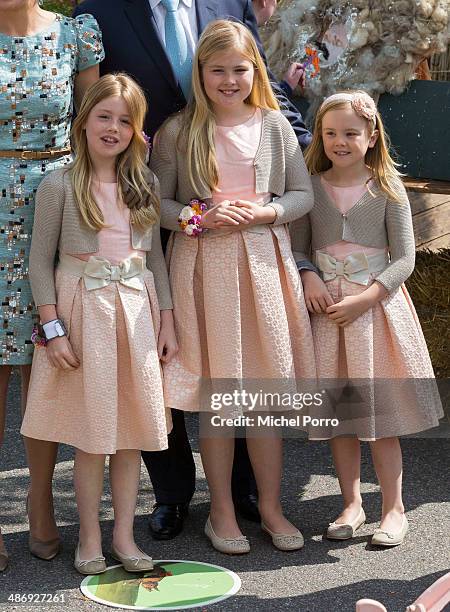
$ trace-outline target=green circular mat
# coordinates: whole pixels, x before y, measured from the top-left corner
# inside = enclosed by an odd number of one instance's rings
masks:
[[[127,573],[120,565],[109,567],[105,573],[93,576],[87,576],[81,583],[81,591],[88,599],[113,607],[140,610],[179,610],[212,604],[223,600],[238,592],[241,586],[241,580],[237,574],[220,566],[195,561],[181,560],[160,560],[155,562],[153,571],[140,574]]]

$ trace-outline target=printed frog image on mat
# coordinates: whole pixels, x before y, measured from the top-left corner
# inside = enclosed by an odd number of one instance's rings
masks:
[[[112,566],[103,574],[85,577],[81,585],[81,590],[87,598],[114,607],[141,610],[179,610],[206,605],[220,601],[234,594],[240,589],[241,581],[237,575],[225,568],[205,563],[191,561],[165,560],[156,562],[153,571],[137,574],[132,574],[125,571],[122,566]]]
[[[132,584],[139,585],[149,591],[153,590],[158,589],[158,584],[164,577],[173,575],[172,573],[167,571],[163,568],[157,565],[150,573],[145,573],[143,577],[136,579],[128,581],[128,585]]]

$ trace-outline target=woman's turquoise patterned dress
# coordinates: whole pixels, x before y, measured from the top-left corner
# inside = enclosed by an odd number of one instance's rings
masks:
[[[104,58],[100,32],[94,17],[84,14],[74,19],[56,14],[55,22],[40,33],[24,37],[11,36],[0,33],[0,150],[42,150],[68,147],[73,105],[73,87],[76,74],[100,62]],[[31,364],[33,349],[30,338],[37,317],[28,280],[28,262],[33,222],[35,193],[40,182],[47,173],[69,162],[69,155],[54,160],[28,160],[0,157],[0,365]]]

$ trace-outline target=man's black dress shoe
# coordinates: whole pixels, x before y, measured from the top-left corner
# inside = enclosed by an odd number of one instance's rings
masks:
[[[149,528],[154,540],[168,540],[174,538],[182,531],[184,519],[188,513],[188,504],[162,504],[156,503],[153,507],[149,520]]]
[[[256,495],[252,494],[247,494],[247,495],[234,498],[234,503],[235,511],[242,517],[250,521],[260,523],[261,519],[258,508],[258,500]]]

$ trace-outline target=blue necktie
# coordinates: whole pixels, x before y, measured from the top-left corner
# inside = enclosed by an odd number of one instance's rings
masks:
[[[180,20],[178,13],[179,0],[161,0],[162,5],[166,8],[165,27],[165,40],[166,50],[169,57],[176,76],[186,99],[189,98],[191,88],[192,66],[192,59],[189,54],[186,33]]]

